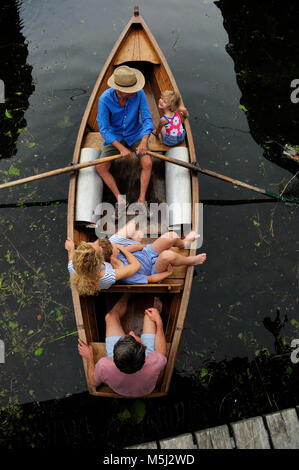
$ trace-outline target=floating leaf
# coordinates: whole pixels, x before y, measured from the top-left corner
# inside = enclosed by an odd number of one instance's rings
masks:
[[[136,400],[133,404],[131,408],[133,416],[134,421],[138,424],[139,423],[143,420],[146,414],[146,406],[143,400]]]
[[[40,356],[42,354],[43,350],[43,348],[39,347],[41,348],[39,348],[34,352],[35,356]]]
[[[245,112],[247,112],[248,111],[246,107],[244,105],[240,105],[237,107]]]
[[[63,319],[63,317],[60,310],[57,308],[55,308],[56,314],[56,321],[62,321]]]
[[[13,166],[10,166],[9,171],[8,169],[8,174],[13,175],[19,176],[20,174],[20,170],[17,168]]]
[[[128,408],[125,408],[122,412],[118,413],[118,418],[120,422],[122,422],[131,418],[131,414]]]
[[[33,148],[36,144],[35,142],[31,142],[27,140],[26,140],[25,144],[27,148]]]
[[[63,120],[57,123],[57,126],[60,128],[67,128],[73,126],[73,123],[71,122],[68,114],[65,115]]]
[[[11,113],[7,110],[5,112],[5,117],[10,118],[8,119],[13,119],[13,117]]]

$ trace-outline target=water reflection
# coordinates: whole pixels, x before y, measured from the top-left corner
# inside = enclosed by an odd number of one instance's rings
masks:
[[[17,0],[3,0],[1,3],[1,21],[0,36],[1,68],[0,77],[3,81],[5,85],[5,103],[0,105],[0,158],[8,158],[16,154],[16,143],[22,131],[26,126],[26,122],[24,115],[29,105],[29,98],[35,89],[32,78],[32,66],[27,63],[28,49],[25,38],[22,33],[23,24],[18,13],[21,7],[21,2]]]
[[[161,400],[145,401],[146,415],[137,426],[132,413],[133,401],[96,399],[85,394],[86,384],[81,359],[77,353],[74,316],[66,269],[65,239],[68,178],[63,176],[17,190],[2,192],[0,228],[1,242],[0,338],[5,340],[7,355],[5,364],[0,367],[0,406],[8,407],[0,417],[5,444],[15,446],[99,446],[100,442],[118,446],[159,439],[297,405],[298,401],[299,379],[285,344],[285,356],[277,357],[274,340],[268,329],[275,320],[277,304],[290,320],[278,333],[285,342],[299,335],[297,290],[299,277],[295,263],[296,228],[295,208],[266,199],[255,199],[245,192],[235,193],[231,186],[200,176],[201,201],[205,204],[205,250],[210,254],[209,263],[200,270],[194,279],[186,322],[169,395]],[[174,9],[172,0],[163,3],[153,0],[157,8],[144,4],[142,14],[158,40],[169,61],[190,110],[199,161],[216,170],[275,191],[285,176],[280,167],[265,161],[265,171],[254,153],[258,149],[244,125],[234,118],[240,100],[228,54],[219,46],[225,33],[219,20],[220,6],[233,49],[238,82],[252,135],[268,156],[267,139],[297,144],[290,134],[290,117],[283,107],[272,113],[274,100],[264,89],[262,94],[257,70],[264,64],[255,60],[249,39],[250,31],[265,22],[269,33],[273,22],[277,26],[282,12],[275,10],[275,21],[269,21],[257,2],[218,2],[217,7],[211,2],[190,2],[190,11],[181,3]],[[131,8],[114,6],[107,0],[101,0],[100,4],[107,4],[99,18],[99,0],[90,0],[88,10],[83,2],[27,1],[26,36],[32,41],[29,62],[35,65],[36,88],[26,115],[31,141],[19,142],[15,165],[25,176],[44,171],[47,164],[58,168],[67,165],[71,158],[77,130],[93,83],[123,25],[132,13]],[[19,108],[26,92],[25,110],[33,89],[30,66],[26,65],[27,49],[23,36],[16,35],[13,50],[21,41],[24,54],[19,71],[29,79],[24,79],[24,95],[17,95]],[[172,23],[183,31],[173,50]],[[0,144],[2,155],[13,155],[14,151],[4,139]],[[169,30],[158,21],[157,11],[169,20]],[[296,28],[286,32],[291,45],[295,43]],[[18,11],[18,2],[10,3],[10,15]],[[1,171],[9,171],[10,161],[2,161]],[[5,61],[11,62],[10,49],[5,48]],[[271,150],[281,158],[281,149],[274,145]],[[285,65],[285,59],[277,54],[274,59]],[[252,15],[247,23],[245,13],[247,6]],[[29,15],[35,16],[28,32]],[[268,70],[261,69],[266,81]],[[275,87],[282,89],[278,78]]]
[[[256,142],[263,147],[265,158],[294,173],[298,170],[298,164],[283,154],[283,149],[286,144],[298,145],[298,105],[291,102],[291,83],[294,79],[299,77],[298,62],[294,59],[298,44],[298,38],[294,33],[297,29],[298,5],[294,2],[288,2],[287,6],[282,0],[270,0],[263,2],[256,0],[233,1],[229,0],[219,0],[214,3],[220,9],[223,16],[223,23],[229,38],[229,42],[225,48],[234,61],[237,82],[242,94],[241,101],[241,108],[245,111],[251,133]]]

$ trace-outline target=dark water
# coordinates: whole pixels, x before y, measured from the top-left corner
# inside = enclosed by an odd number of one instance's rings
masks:
[[[77,353],[76,330],[66,268],[67,257],[64,247],[69,176],[61,176],[0,191],[0,310],[0,338],[5,344],[5,363],[0,365],[0,402],[2,409],[2,429],[0,440],[2,447],[95,447],[100,440],[103,445],[119,447],[178,434],[298,405],[299,401],[298,365],[290,361],[291,340],[299,337],[298,292],[299,275],[298,252],[298,205],[276,202],[257,194],[200,174],[200,197],[204,205],[204,241],[202,249],[208,253],[208,261],[198,269],[194,279],[186,322],[169,396],[159,400],[105,400],[88,396],[81,359]],[[290,102],[290,82],[299,76],[299,68],[294,59],[298,44],[297,23],[298,7],[296,2],[264,1],[213,2],[209,0],[176,2],[139,1],[141,13],[162,48],[173,71],[188,109],[200,165],[279,194],[299,169],[298,165],[282,154],[284,144],[298,145],[299,104]],[[1,78],[5,84],[5,103],[1,105],[0,166],[1,182],[65,166],[70,162],[80,121],[96,78],[114,43],[132,14],[134,2],[117,4],[104,0],[73,1],[25,0],[21,2],[1,2]],[[283,194],[299,199],[298,180],[295,176]]]

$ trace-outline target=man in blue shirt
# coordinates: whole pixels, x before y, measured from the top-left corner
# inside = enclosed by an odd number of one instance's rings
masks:
[[[147,146],[149,137],[153,128],[153,124],[146,97],[143,89],[145,82],[143,74],[137,69],[131,68],[127,66],[119,66],[114,72],[107,82],[110,88],[103,92],[99,99],[97,120],[100,132],[104,140],[104,146],[101,154],[101,158],[113,155],[119,152],[124,158],[131,158],[134,151],[140,159],[141,169],[140,182],[140,191],[138,203],[143,204],[147,207],[146,194],[151,175],[152,165],[151,157],[147,154]],[[116,198],[119,204],[123,204],[126,202],[120,193],[115,180],[110,171],[110,162],[96,166],[97,171]]]

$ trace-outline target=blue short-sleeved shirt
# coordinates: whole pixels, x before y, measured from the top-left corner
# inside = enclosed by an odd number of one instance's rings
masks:
[[[97,120],[100,132],[105,141],[104,145],[110,144],[115,140],[120,142],[123,138],[127,143],[130,146],[139,139],[146,135],[150,134],[153,129],[153,124],[147,101],[146,95],[143,90],[136,92],[133,97],[128,99],[124,107],[120,106],[118,100],[115,89],[109,88],[99,97]]]

